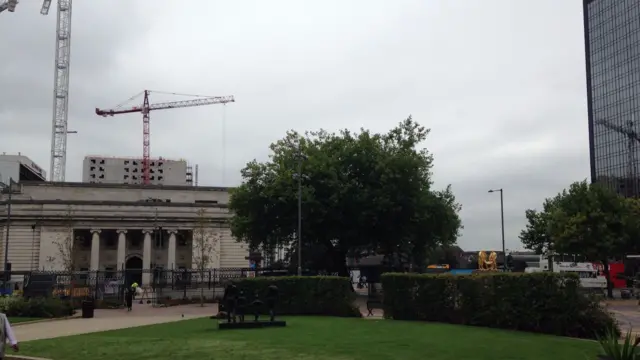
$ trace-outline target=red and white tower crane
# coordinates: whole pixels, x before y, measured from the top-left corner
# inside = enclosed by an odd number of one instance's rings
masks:
[[[143,92],[129,99],[129,101],[143,94],[142,105],[126,108],[119,106],[113,109],[102,109],[96,108],[96,114],[104,117],[122,114],[137,113],[142,113],[143,117],[143,184],[148,185],[150,181],[150,118],[149,113],[153,110],[171,109],[218,104],[224,104],[236,101],[233,96],[208,97],[198,96],[196,99],[150,104],[149,99],[151,91],[145,89]],[[164,93],[174,95],[183,95],[174,93]],[[155,90],[154,93],[162,93]]]

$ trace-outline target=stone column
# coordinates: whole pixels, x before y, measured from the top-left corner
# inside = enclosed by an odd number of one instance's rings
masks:
[[[126,248],[126,236],[127,230],[120,229],[116,231],[118,235],[117,256],[117,269],[118,271],[123,270],[125,266]]]
[[[151,285],[150,283],[151,278],[151,274],[150,270],[151,266],[151,259],[152,255],[151,250],[151,236],[154,230],[148,229],[144,229],[143,232],[144,236],[143,247],[143,254],[142,285],[147,286]]]
[[[170,229],[172,230],[168,230],[169,236],[168,248],[167,257],[167,265],[166,269],[171,270],[177,268],[176,263],[176,236],[178,231],[174,229]]]
[[[100,254],[100,237],[101,229],[91,229],[90,231],[92,235],[91,249],[90,266],[90,271],[95,271],[99,270]]]

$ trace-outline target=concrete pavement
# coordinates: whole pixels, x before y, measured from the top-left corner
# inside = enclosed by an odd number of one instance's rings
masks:
[[[94,318],[88,319],[77,318],[20,325],[12,327],[19,342],[60,337],[88,333],[105,331],[184,320],[208,316],[218,313],[217,304],[205,304],[205,308],[198,305],[188,305],[160,308],[154,308],[146,304],[135,304],[132,313],[125,310],[108,310],[96,309]]]

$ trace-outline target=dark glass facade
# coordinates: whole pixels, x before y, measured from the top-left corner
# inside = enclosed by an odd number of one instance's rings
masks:
[[[640,192],[639,176],[640,144],[640,0],[583,0],[584,27],[586,62],[591,179],[603,183],[626,196],[638,196]]]

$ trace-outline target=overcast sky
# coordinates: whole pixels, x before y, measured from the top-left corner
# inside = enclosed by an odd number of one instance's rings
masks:
[[[80,132],[68,138],[66,181],[81,181],[81,163],[85,155],[142,156],[142,123],[140,113],[104,119],[95,115],[94,107],[113,107],[145,89],[204,95],[235,95],[237,103],[151,113],[151,155],[185,159],[200,166],[200,185],[238,185],[240,169],[253,158],[267,159],[269,144],[283,136],[287,129],[305,130],[365,127],[383,133],[411,114],[415,119],[433,130],[425,145],[435,156],[435,180],[438,188],[450,183],[463,207],[464,232],[458,243],[466,250],[500,249],[500,194],[488,194],[487,189],[503,187],[507,249],[521,248],[517,237],[524,224],[524,209],[540,206],[544,197],[552,196],[571,182],[589,176],[587,118],[581,0],[516,1],[512,0],[322,0],[221,1],[215,0],[75,0],[73,7],[69,129]],[[0,151],[25,154],[49,171],[55,34],[55,4],[47,17],[40,15],[41,0],[21,0],[15,13],[0,13]],[[152,101],[183,99],[158,95]]]

